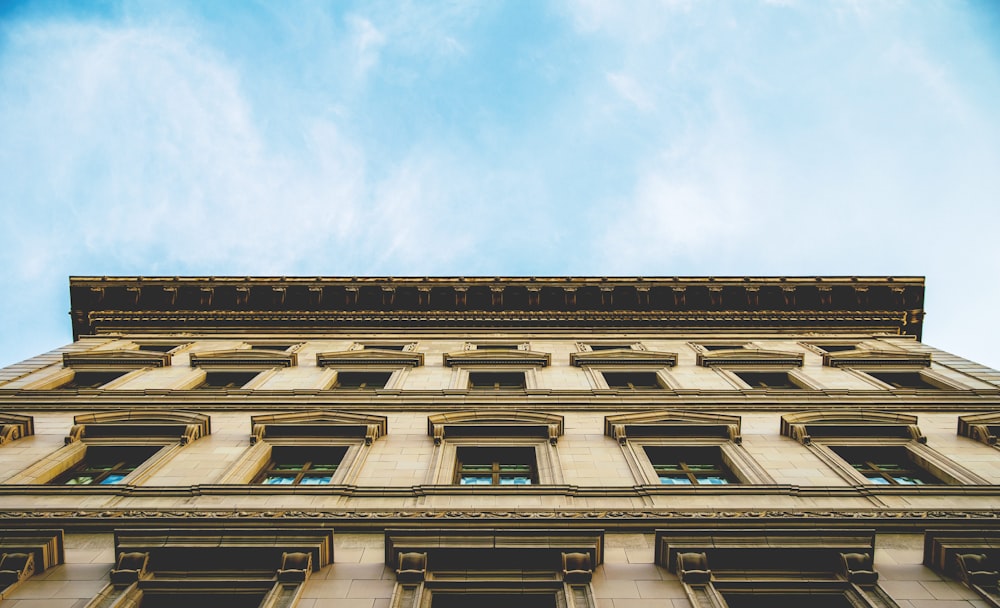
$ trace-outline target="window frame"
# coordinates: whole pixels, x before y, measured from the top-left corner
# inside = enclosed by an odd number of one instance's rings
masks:
[[[456,446],[456,459],[454,485],[465,486],[496,486],[515,485],[520,486],[539,485],[537,461],[537,456],[532,446],[522,446],[518,447],[506,446]],[[474,471],[465,472],[465,468],[468,463],[463,453],[467,454],[473,450],[489,454],[482,462],[474,464],[485,464],[485,459],[489,459],[491,468],[489,473],[481,472],[477,475]],[[503,472],[503,464],[513,464],[522,466],[526,471],[527,475],[517,475],[517,477],[528,477],[529,484],[503,483],[503,478],[512,476]],[[463,478],[467,476],[485,477],[488,474],[491,478],[490,484],[463,483]],[[517,462],[504,462],[504,460],[514,460],[514,458],[504,458],[501,454],[506,453],[510,454],[515,452],[530,453],[530,458],[522,461],[519,456]]]

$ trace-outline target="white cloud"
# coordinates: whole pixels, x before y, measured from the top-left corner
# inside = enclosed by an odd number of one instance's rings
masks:
[[[618,94],[637,108],[642,111],[648,111],[653,109],[653,103],[647,91],[629,75],[621,73],[607,73],[606,78],[609,83]]]
[[[366,18],[356,15],[350,15],[346,19],[351,32],[352,46],[356,55],[355,63],[357,71],[363,76],[378,63],[380,51],[386,43],[386,36],[380,31]]]

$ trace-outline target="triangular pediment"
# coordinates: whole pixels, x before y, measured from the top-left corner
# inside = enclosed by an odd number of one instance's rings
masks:
[[[387,418],[383,416],[361,414],[332,410],[313,410],[315,411],[294,412],[260,415],[251,417],[252,434],[251,443],[264,439],[308,437],[349,437],[364,438],[368,445],[387,433]]]
[[[515,410],[499,412],[488,410],[467,410],[469,411],[447,412],[428,416],[428,433],[438,444],[445,437],[507,437],[530,436],[547,438],[553,444],[563,433],[564,419],[559,415]]]
[[[449,367],[475,365],[523,365],[539,367],[545,367],[551,364],[551,355],[547,353],[523,350],[504,350],[484,349],[450,352],[443,355],[444,365]]]
[[[823,364],[832,367],[896,366],[930,367],[931,363],[931,355],[927,353],[916,353],[901,351],[894,351],[859,349],[823,354]]]
[[[629,438],[650,437],[716,437],[728,439],[740,444],[740,430],[741,420],[740,416],[676,410],[660,410],[656,411],[605,416],[605,434],[624,444]]]
[[[423,365],[424,354],[416,352],[405,352],[372,348],[368,348],[361,350],[333,351],[316,354],[316,364],[320,367],[337,367],[351,365],[369,365],[373,364],[416,367]]]
[[[297,364],[297,354],[283,351],[260,349],[234,349],[203,352],[194,352],[190,354],[190,363],[192,367],[211,368],[228,368],[262,369],[274,367],[290,367]]]
[[[765,366],[770,365],[788,367],[788,366],[801,367],[805,356],[801,353],[772,350],[740,348],[736,349],[712,351],[707,353],[698,353],[697,358],[697,364],[706,367],[717,365],[730,366],[739,366],[743,365],[754,366]]]
[[[672,352],[648,350],[638,350],[628,348],[570,353],[570,364],[574,366],[597,365],[626,365],[631,364],[652,365],[664,367],[672,367],[676,365],[677,359],[677,354]]]
[[[918,416],[873,410],[815,410],[783,415],[781,419],[781,434],[806,444],[811,443],[813,438],[829,437],[850,438],[904,438],[924,442],[925,438],[917,425]]]
[[[108,369],[139,369],[149,367],[159,368],[170,365],[171,358],[170,354],[151,351],[145,351],[136,349],[130,350],[121,349],[117,350],[91,351],[78,353],[63,353],[63,366],[81,370]]]

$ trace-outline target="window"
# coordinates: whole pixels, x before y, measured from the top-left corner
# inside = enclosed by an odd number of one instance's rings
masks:
[[[199,390],[213,390],[240,389],[256,378],[259,373],[258,371],[246,372],[206,371],[203,383],[196,387]]]
[[[468,608],[472,606],[477,606],[481,608],[496,608],[517,606],[519,608],[557,608],[556,594],[552,592],[469,593],[458,592],[457,593],[439,592],[433,594],[431,608]]]
[[[723,485],[738,482],[723,462],[719,447],[713,446],[646,446],[645,451],[661,483],[669,485]]]
[[[513,343],[481,343],[475,345],[476,350],[504,350],[509,351],[520,350],[520,345]]]
[[[609,372],[605,371],[603,374],[604,378],[607,383],[609,388],[614,389],[642,390],[645,389],[661,389],[663,387],[658,379],[656,372]]]
[[[633,345],[624,343],[612,344],[602,344],[590,343],[588,345],[591,351],[597,351],[620,350],[631,349]]]
[[[758,389],[800,389],[801,387],[792,381],[790,375],[786,372],[746,372],[740,371],[732,373],[751,388]]]
[[[362,346],[362,350],[384,350],[397,351],[402,352],[407,348],[408,344],[403,344],[366,344]]]
[[[843,344],[811,344],[816,348],[826,353],[832,353],[852,351],[858,347],[857,343],[847,343]]]
[[[144,344],[146,343],[138,345],[141,350],[165,353],[172,351],[182,346],[185,346],[190,343],[160,343]]]
[[[741,349],[745,347],[745,343],[714,343],[710,344],[698,344],[701,348],[707,351],[717,351]]]
[[[354,371],[342,371],[337,373],[337,378],[333,388],[337,389],[354,390],[372,390],[384,388],[392,375],[392,372]]]
[[[115,411],[75,415],[64,446],[8,479],[6,483],[23,484],[84,485],[140,484],[186,445],[210,433],[210,418],[203,414],[179,410],[119,410]]]
[[[469,388],[479,390],[523,390],[526,386],[525,376],[524,372],[468,372],[469,384]]]
[[[286,351],[292,347],[297,345],[297,343],[282,343],[280,344],[255,344],[251,345],[251,350],[276,351]]]
[[[86,451],[85,457],[70,470],[51,481],[49,485],[108,485],[122,483],[125,478],[160,450],[162,446],[133,446],[129,447],[109,446],[89,446]]]
[[[457,449],[456,483],[460,485],[528,485],[537,484],[537,474],[535,462],[535,450],[529,447],[499,448],[471,447],[461,447]]]
[[[964,468],[926,445],[926,439],[917,425],[917,416],[873,410],[840,411],[836,410],[817,410],[782,415],[781,434],[801,442],[849,484],[908,486],[934,484],[973,485],[988,484],[987,480]]]
[[[905,372],[893,372],[865,371],[868,375],[896,389],[905,389],[938,390],[940,387],[929,382],[925,379],[919,371]]]
[[[848,463],[871,483],[878,485],[919,485],[944,483],[914,463],[911,453],[904,447],[900,446],[880,447],[876,446],[831,446],[831,449]]]
[[[347,451],[347,446],[273,446],[271,454],[271,459],[259,475],[255,483],[265,485],[318,485],[330,483]]]
[[[76,371],[71,379],[57,388],[63,389],[96,389],[126,375],[130,371],[103,372],[88,371]]]

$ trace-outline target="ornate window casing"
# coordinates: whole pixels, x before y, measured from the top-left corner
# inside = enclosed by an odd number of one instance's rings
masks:
[[[55,482],[72,470],[88,463],[88,451],[93,447],[103,458],[119,449],[134,448],[138,451],[153,452],[148,458],[114,483],[126,485],[139,485],[165,465],[171,457],[186,445],[211,432],[209,416],[180,410],[122,410],[118,411],[77,415],[63,447],[7,480],[5,484],[43,484]]]
[[[405,352],[416,353],[417,342],[413,341],[399,340],[365,340],[356,342],[350,346],[349,350],[354,351],[366,351],[370,353],[379,351],[386,352]],[[420,360],[422,362],[422,356]]]
[[[603,561],[603,530],[553,530],[464,528],[460,529],[388,529],[385,534],[386,564],[396,572],[396,583],[390,605],[399,608],[455,608],[473,605],[490,606],[508,605],[535,608],[590,608],[595,605],[591,582],[594,569]]]
[[[985,600],[990,607],[1000,605],[1000,590],[997,585],[1000,581],[1000,531],[979,528],[973,529],[925,530],[923,564],[948,577],[959,580]]]
[[[411,368],[422,366],[424,362],[424,354],[411,350],[395,350],[375,348],[369,348],[365,345],[354,344],[349,350],[317,353],[316,358],[317,367],[326,368],[323,384],[325,390],[335,389],[342,390],[369,390],[398,391],[402,386]],[[376,382],[374,386],[362,386],[357,382],[352,381],[350,388],[341,382],[341,375],[363,374],[370,373]],[[388,375],[379,386],[375,374]]]
[[[801,353],[742,347],[741,348],[704,351],[697,353],[697,365],[714,369],[736,388],[743,390],[796,390],[801,389],[814,390],[818,388],[816,384],[800,371],[805,355]]]
[[[179,389],[220,390],[253,390],[259,387],[279,370],[297,365],[297,353],[277,350],[245,348],[241,349],[198,352],[193,352],[189,354],[190,366],[198,372]]]
[[[300,341],[291,340],[277,341],[251,341],[247,343],[251,350],[259,351],[283,353],[289,352],[294,353],[298,351],[304,343]]]
[[[516,450],[533,450],[533,482],[544,485],[562,484],[563,480],[556,444],[563,431],[563,416],[523,411],[468,410],[470,411],[448,412],[428,416],[428,435],[434,439],[435,448],[427,482],[431,484],[444,485],[459,483],[461,452],[470,453],[473,449],[480,450],[479,455],[508,451],[507,456],[521,455]]]
[[[931,369],[932,359],[931,354],[897,350],[875,349],[860,347],[854,349],[823,353],[823,365],[831,367],[840,368],[851,373],[875,387],[896,392],[911,393],[915,391],[938,390],[968,390],[968,387]]]
[[[774,484],[774,479],[749,454],[742,445],[739,416],[675,410],[661,410],[649,412],[605,416],[605,435],[618,441],[637,483],[653,486],[661,486],[660,474],[652,457],[659,451],[683,454],[686,449],[693,459],[709,454],[731,474],[733,483],[750,484]]]
[[[583,369],[592,387],[596,390],[622,391],[672,389],[676,387],[667,370],[677,364],[677,354],[672,352],[627,348],[603,350],[588,350],[570,354],[570,364]]]
[[[0,446],[23,437],[33,435],[34,431],[33,417],[32,416],[9,413],[0,413]]]
[[[114,389],[128,382],[146,370],[168,366],[171,364],[171,355],[166,353],[138,350],[93,350],[84,352],[63,354],[63,369],[40,380],[26,385],[25,390],[49,390],[53,389],[72,390],[107,390]]]
[[[217,605],[229,608],[275,608],[295,605],[302,594],[304,584],[313,573],[333,562],[333,533],[332,529],[266,528],[219,531],[216,527],[179,529],[131,529],[115,531],[116,564],[109,574],[109,582],[95,598],[110,606],[139,606],[148,600],[160,605]]]
[[[0,598],[7,599],[12,592],[22,583],[33,576],[65,562],[64,533],[59,529],[26,530],[22,529],[0,529]]]
[[[167,353],[173,355],[183,350],[194,343],[189,340],[179,340],[159,339],[157,340],[150,340],[134,341],[133,344],[140,350],[151,352]]]
[[[387,420],[384,416],[357,414],[349,412],[324,410],[261,415],[251,417],[250,448],[242,455],[234,466],[219,482],[223,484],[249,484],[262,482],[261,477],[271,462],[280,462],[285,453],[293,452],[297,455],[309,455],[309,448],[315,448],[316,461],[325,460],[333,453],[342,454],[335,470],[323,484],[350,484],[356,481],[370,445],[379,438],[387,434]]]
[[[676,529],[656,531],[655,540],[656,563],[679,576],[692,608],[727,608],[731,606],[796,606],[819,602],[824,606],[838,605],[875,608],[896,608],[897,604],[878,586],[878,574],[873,567],[875,548],[873,530],[822,530],[752,529],[730,530]],[[759,546],[752,542],[759,538]]]
[[[965,415],[958,418],[958,434],[995,447],[1000,448],[997,440],[1000,435],[1000,412],[989,412],[989,413]]]
[[[846,481],[854,485],[867,484],[912,485],[903,480],[894,481],[881,474],[876,460],[882,460],[903,470],[912,470],[919,478],[921,472],[943,484],[964,485],[989,484],[987,480],[967,470],[926,445],[926,439],[917,425],[917,416],[870,410],[817,410],[783,415],[781,421],[781,434],[802,443]]]
[[[519,349],[478,349],[452,352],[443,354],[443,364],[453,369],[448,391],[459,393],[477,390],[535,391],[539,389],[538,370],[551,364],[551,354]],[[488,380],[485,376],[496,375],[497,383],[493,386],[486,380],[476,384],[474,374]],[[523,383],[519,378],[518,374],[523,374]]]
[[[523,351],[530,352],[530,343],[514,340],[481,340],[466,342],[463,346],[463,351]]]
[[[831,367],[871,369],[875,370],[879,369],[902,368],[917,371],[921,369],[930,367],[932,359],[930,353],[920,353],[898,350],[881,350],[865,348],[856,348],[823,353],[823,365]]]

